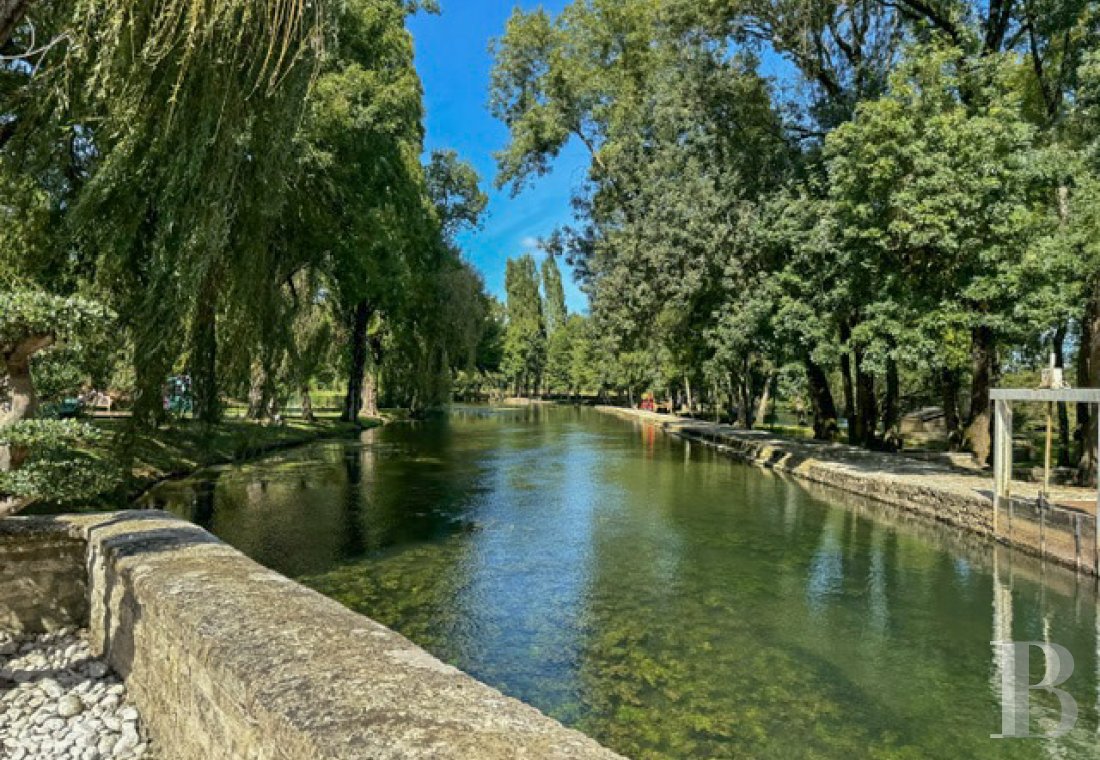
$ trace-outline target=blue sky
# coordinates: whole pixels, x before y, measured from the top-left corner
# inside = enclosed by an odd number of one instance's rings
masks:
[[[563,152],[550,175],[538,179],[517,198],[493,187],[496,170],[493,154],[508,143],[508,130],[488,113],[488,90],[492,60],[489,51],[490,40],[503,34],[506,22],[515,7],[531,10],[541,6],[556,16],[570,0],[441,0],[442,15],[419,14],[408,21],[416,42],[416,63],[425,88],[427,149],[451,148],[476,166],[491,197],[484,229],[464,235],[460,241],[467,256],[483,273],[489,291],[503,299],[505,260],[528,251],[541,257],[534,242],[572,219],[571,192],[582,184],[590,157],[575,140]],[[787,97],[799,95],[799,79],[790,63],[771,52],[763,53],[762,73],[788,88]],[[573,281],[571,272],[566,272],[566,295],[570,311],[587,311],[587,300]]]
[[[452,148],[478,168],[491,201],[483,230],[465,235],[461,241],[466,254],[484,275],[489,291],[503,298],[505,261],[526,251],[538,254],[532,243],[572,218],[570,203],[571,191],[583,181],[588,161],[583,149],[571,144],[559,159],[554,172],[515,198],[492,187],[496,169],[493,153],[507,145],[508,131],[488,111],[488,85],[492,62],[488,49],[491,38],[501,35],[507,19],[515,6],[531,9],[541,6],[556,14],[567,4],[567,0],[522,1],[498,0],[442,0],[442,15],[420,14],[410,20],[409,27],[415,38],[418,69],[424,84],[427,115],[427,149]],[[566,290],[568,305],[573,312],[586,310],[586,299],[567,274]]]

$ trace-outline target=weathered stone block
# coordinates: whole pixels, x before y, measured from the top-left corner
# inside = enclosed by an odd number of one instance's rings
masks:
[[[161,756],[170,760],[225,758],[320,760],[328,758],[554,758],[581,760],[618,757],[590,739],[441,662],[391,630],[257,564],[194,525],[157,511],[93,516],[68,516],[45,521],[27,517],[0,521],[0,538],[42,570],[53,568],[56,588],[87,591],[84,619],[71,619],[69,624],[87,624],[93,646],[125,680]],[[42,624],[51,617],[14,594],[9,606],[26,620],[37,615]],[[17,578],[21,567],[7,562],[5,571]],[[40,585],[43,594],[55,586]]]

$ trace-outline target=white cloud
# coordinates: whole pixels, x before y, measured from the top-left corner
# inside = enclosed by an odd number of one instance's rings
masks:
[[[522,239],[521,244],[525,251],[534,253],[540,251],[540,241],[537,237],[529,236]]]

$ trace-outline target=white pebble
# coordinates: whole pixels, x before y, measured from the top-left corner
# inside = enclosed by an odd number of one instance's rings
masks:
[[[84,704],[80,698],[71,694],[68,694],[61,697],[57,705],[57,714],[62,718],[70,718],[81,714],[84,710]]]
[[[33,760],[37,758],[56,758],[60,760],[117,760],[142,757],[148,749],[139,711],[126,703],[126,689],[103,661],[93,659],[86,638],[72,631],[67,630],[39,636],[16,637],[0,632],[0,678],[15,683],[0,692],[0,756],[8,760]]]

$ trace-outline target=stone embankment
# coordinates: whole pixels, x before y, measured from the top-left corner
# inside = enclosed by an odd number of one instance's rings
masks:
[[[786,473],[968,530],[1083,572],[1095,573],[1094,541],[1096,492],[1082,489],[1058,488],[1052,494],[1053,502],[1078,505],[1074,508],[1046,509],[1043,528],[1028,515],[1035,512],[1039,485],[1013,482],[1016,521],[1010,522],[1006,513],[999,516],[998,530],[994,531],[993,492],[992,476],[983,472],[897,454],[873,452],[843,444],[789,438],[765,431],[748,431],[723,424],[632,409],[602,406],[600,411],[656,427],[683,438],[707,444],[748,463]]]
[[[11,760],[32,760],[38,758],[55,758],[59,760],[139,760],[150,757],[148,740],[137,709],[128,701],[126,687],[109,669],[106,663],[92,656],[86,633],[63,629],[52,633],[17,637],[0,632],[0,755]]]
[[[391,630],[256,563],[198,527],[164,513],[151,511],[0,520],[0,629],[23,635],[74,627],[87,628],[90,651],[117,674],[138,709],[156,755],[167,760],[209,760],[213,758],[267,760],[470,758],[489,760],[524,757],[551,760],[612,760],[619,757],[589,738],[445,664]],[[118,734],[134,751],[145,741],[142,729],[126,730],[127,712]],[[83,710],[96,717],[100,689],[93,682],[83,703]],[[65,657],[83,655],[65,644]],[[113,729],[106,712],[101,723]]]

